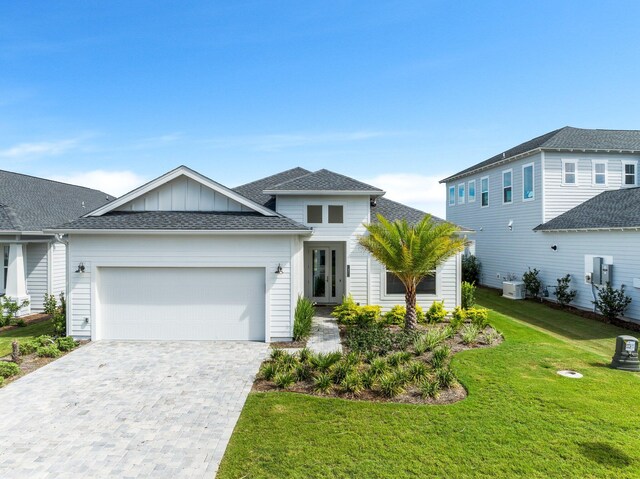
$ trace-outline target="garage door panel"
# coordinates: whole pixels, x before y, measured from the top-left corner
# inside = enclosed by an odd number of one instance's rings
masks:
[[[98,284],[100,312],[98,334],[100,339],[227,340],[265,340],[265,302],[264,269],[260,268],[146,268],[100,268]]]

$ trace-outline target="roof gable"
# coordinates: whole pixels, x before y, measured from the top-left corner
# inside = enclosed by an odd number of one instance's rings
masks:
[[[346,176],[324,169],[315,172],[311,172],[266,188],[263,192],[265,194],[280,195],[287,194],[353,194],[382,196],[385,192],[379,188],[367,184]]]
[[[254,201],[270,209],[275,210],[276,206],[274,196],[270,194],[265,194],[264,190],[289,180],[311,173],[310,171],[300,167],[296,167],[291,169],[233,188],[233,190]]]
[[[181,166],[124,195],[106,206],[93,211],[85,216],[101,216],[113,211],[175,211],[220,212],[256,212],[266,216],[277,216],[275,212],[228,188],[196,172],[185,166]]]

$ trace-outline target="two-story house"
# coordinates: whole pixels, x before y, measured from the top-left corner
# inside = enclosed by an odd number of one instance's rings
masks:
[[[441,181],[447,185],[447,219],[458,224],[463,224],[474,230],[472,251],[482,263],[481,284],[499,288],[504,280],[514,276],[520,279],[528,267],[539,269],[546,289],[552,299],[556,279],[568,273],[572,278],[572,288],[579,291],[573,305],[592,310],[595,291],[594,258],[611,271],[610,281],[615,288],[625,285],[627,293],[633,300],[625,316],[640,320],[640,194],[638,172],[640,156],[640,131],[585,129],[564,127],[528,141],[459,172]]]
[[[420,221],[426,213],[386,199],[384,190],[327,170],[309,171],[297,167],[230,190],[184,165],[52,232],[67,235],[69,252],[68,331],[76,338],[107,339],[216,339],[273,341],[290,339],[297,298],[303,295],[320,304],[334,304],[350,293],[360,304],[378,304],[387,309],[404,302],[404,288],[398,280],[359,246],[358,238],[365,233],[364,224],[375,220],[378,212],[390,220]],[[418,303],[426,309],[437,299],[451,309],[460,303],[460,254],[449,259],[418,287]]]

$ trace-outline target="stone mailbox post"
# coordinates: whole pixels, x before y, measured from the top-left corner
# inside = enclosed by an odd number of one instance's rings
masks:
[[[617,336],[616,343],[616,348],[615,353],[612,359],[611,367],[617,369],[632,371],[640,371],[640,362],[638,354],[638,339],[634,337],[625,335]]]

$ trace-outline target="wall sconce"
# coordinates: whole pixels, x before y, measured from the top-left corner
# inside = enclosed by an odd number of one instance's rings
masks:
[[[553,251],[557,251],[558,248],[556,244],[555,244],[551,246],[551,248]]]
[[[508,228],[510,232],[511,231],[513,230],[513,220],[510,220],[508,224]]]
[[[84,262],[80,262],[77,268],[76,273],[84,273],[85,271],[85,267],[83,263]]]
[[[284,272],[282,267],[279,263],[276,269],[275,274],[283,274],[283,272]]]

